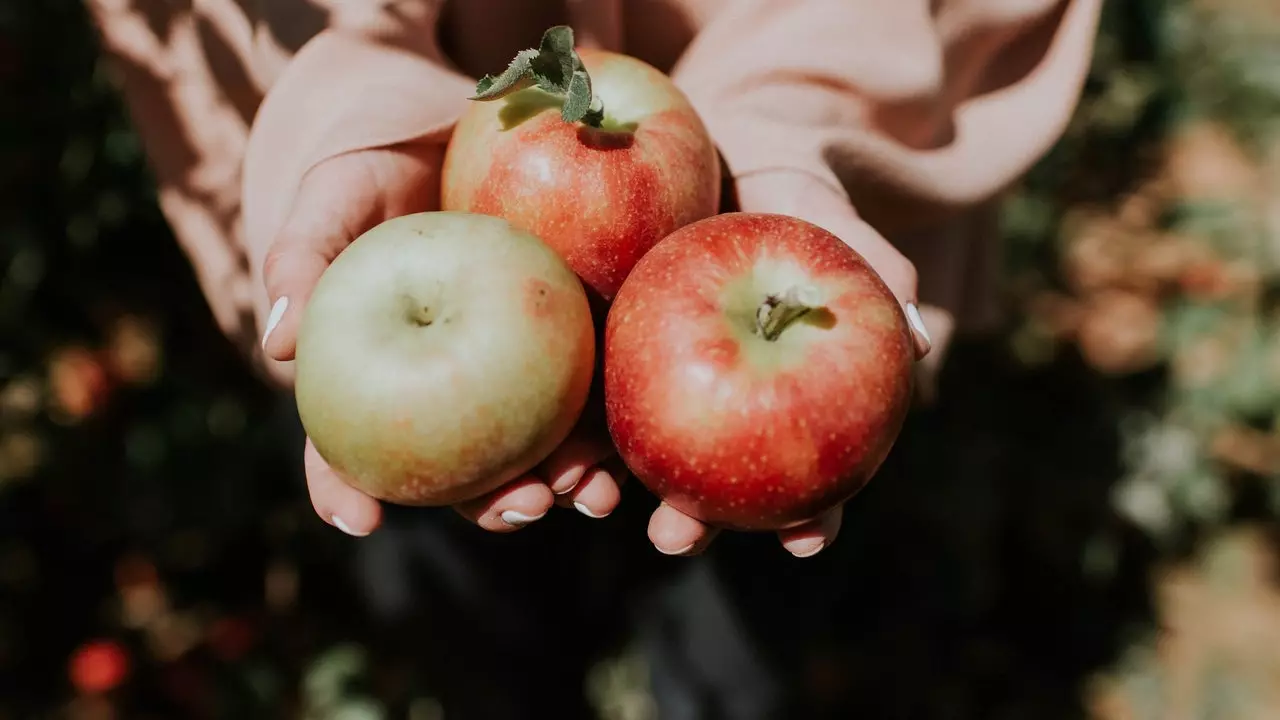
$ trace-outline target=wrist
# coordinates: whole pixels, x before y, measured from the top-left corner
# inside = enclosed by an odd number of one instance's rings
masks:
[[[740,209],[749,212],[769,212],[804,217],[815,213],[824,214],[833,213],[846,217],[858,217],[849,196],[837,178],[823,168],[817,169],[796,165],[761,167],[733,174],[732,181]]]
[[[733,173],[732,178],[736,186],[740,188],[745,187],[764,186],[790,196],[808,195],[813,192],[849,203],[850,197],[835,175],[825,168],[819,169],[808,168],[796,165],[759,167],[748,171]]]

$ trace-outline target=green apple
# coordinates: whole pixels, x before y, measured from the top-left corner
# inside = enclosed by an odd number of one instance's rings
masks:
[[[404,505],[441,506],[476,498],[531,470],[564,440],[582,412],[592,380],[596,348],[590,309],[582,283],[565,262],[542,240],[495,217],[459,212],[427,212],[390,219],[359,237],[327,268],[306,306],[297,342],[295,393],[301,420],[317,451],[349,484],[378,499]]]

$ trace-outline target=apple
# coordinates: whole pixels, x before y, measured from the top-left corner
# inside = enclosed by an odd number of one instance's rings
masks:
[[[118,642],[110,639],[96,639],[83,644],[75,650],[69,660],[68,672],[72,685],[82,693],[95,694],[105,693],[114,689],[126,680],[130,672],[130,657],[126,649]]]
[[[603,359],[607,425],[622,459],[641,482],[669,505],[715,527],[745,531],[786,529],[816,518],[857,494],[877,471],[900,433],[912,392],[913,339],[899,303],[862,255],[817,225],[784,215],[732,212],[695,222],[670,234],[640,260],[616,296],[606,320]]]
[[[582,412],[594,371],[597,339],[585,290],[568,265],[541,240],[495,217],[453,212],[426,212],[390,219],[358,237],[326,269],[306,306],[297,339],[295,396],[302,423],[320,456],[353,486],[376,498],[404,505],[449,505],[476,498],[531,470],[565,439]]]
[[[721,194],[719,156],[704,124],[688,100],[667,75],[634,57],[598,50],[574,50],[571,29],[561,26],[547,31],[539,50],[524,50],[501,76],[481,79],[475,99],[456,124],[447,147],[441,180],[443,209],[495,215],[540,237],[563,256],[592,292],[607,304],[636,262],[661,239],[683,225],[715,214]]]

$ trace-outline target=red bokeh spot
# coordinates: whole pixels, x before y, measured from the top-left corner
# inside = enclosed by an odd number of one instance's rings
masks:
[[[120,644],[110,640],[98,640],[83,644],[72,654],[69,664],[69,676],[72,683],[82,693],[102,693],[118,687],[128,675],[130,662],[128,654]]]

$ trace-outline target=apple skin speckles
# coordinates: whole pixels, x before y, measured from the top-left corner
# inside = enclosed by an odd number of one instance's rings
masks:
[[[635,263],[657,242],[681,226],[713,215],[719,207],[721,187],[720,166],[716,149],[699,115],[669,77],[636,58],[585,48],[578,52],[591,76],[594,89],[617,128],[596,129],[579,123],[566,123],[552,104],[537,102],[537,90],[521,91],[501,101],[471,103],[455,127],[446,153],[442,178],[442,208],[498,216],[542,239],[557,251],[597,297],[610,301]],[[519,121],[512,121],[515,107],[528,106]]]
[[[607,320],[604,341],[604,381],[608,426],[623,459],[645,486],[674,507],[713,526],[741,530],[778,530],[809,521],[852,497],[871,479],[889,452],[907,415],[912,388],[913,340],[898,302],[863,258],[836,237],[809,223],[779,215],[728,213],[687,225],[660,242],[639,262],[618,293]],[[822,297],[821,318],[792,323],[772,342],[754,333],[753,319],[759,304],[797,284],[813,287]]]

